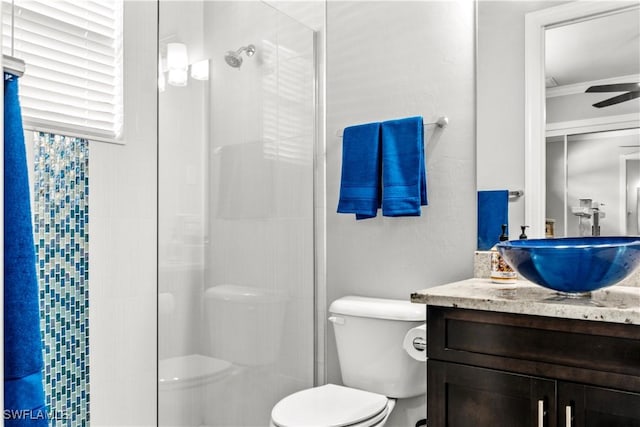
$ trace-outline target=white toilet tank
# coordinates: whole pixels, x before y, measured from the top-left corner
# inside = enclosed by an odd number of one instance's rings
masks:
[[[211,347],[211,356],[239,365],[249,366],[266,365],[274,363],[280,355],[287,299],[285,294],[281,292],[253,287],[228,284],[224,284],[209,288],[205,292],[205,316]]]
[[[351,296],[347,296],[334,301],[329,308],[331,316],[329,320],[333,323],[343,383],[347,386],[377,393],[394,398],[407,398],[421,395],[426,392],[426,363],[415,360],[403,349],[403,339],[409,330],[424,323],[426,319],[426,306],[407,301]]]

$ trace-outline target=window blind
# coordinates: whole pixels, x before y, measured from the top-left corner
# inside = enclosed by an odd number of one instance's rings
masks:
[[[25,128],[29,129],[100,140],[117,141],[121,136],[123,125],[123,68],[122,53],[123,39],[122,20],[123,0],[54,0],[14,0],[13,9],[11,0],[2,0],[3,53],[23,59],[26,63],[26,70],[20,84],[20,98]]]

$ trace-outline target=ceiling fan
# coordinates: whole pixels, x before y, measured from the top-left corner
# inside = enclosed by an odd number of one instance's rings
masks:
[[[621,92],[627,92],[596,103],[592,105],[597,108],[601,108],[613,105],[634,99],[640,97],[640,83],[621,83],[617,84],[596,85],[590,87],[584,92],[591,93]]]

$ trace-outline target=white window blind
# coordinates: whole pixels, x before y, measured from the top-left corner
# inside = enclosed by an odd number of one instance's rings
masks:
[[[122,47],[123,43],[122,18],[123,0],[14,0],[13,11],[11,0],[2,0],[3,53],[25,60],[26,71],[20,82],[20,97],[25,128],[91,139],[114,141],[120,138],[123,125],[123,78]],[[13,53],[11,50],[13,34]]]

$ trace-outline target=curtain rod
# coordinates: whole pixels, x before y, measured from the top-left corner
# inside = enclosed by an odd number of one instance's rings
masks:
[[[3,62],[2,63],[4,72],[10,73],[20,77],[24,76],[26,66],[24,60],[7,55],[3,54],[2,57]]]
[[[26,68],[24,60],[14,57],[14,40],[15,18],[15,1],[13,0],[11,2],[11,43],[10,47],[11,51],[11,55],[7,55],[3,54],[2,63],[3,67],[3,71],[10,73],[19,77],[23,77]]]

